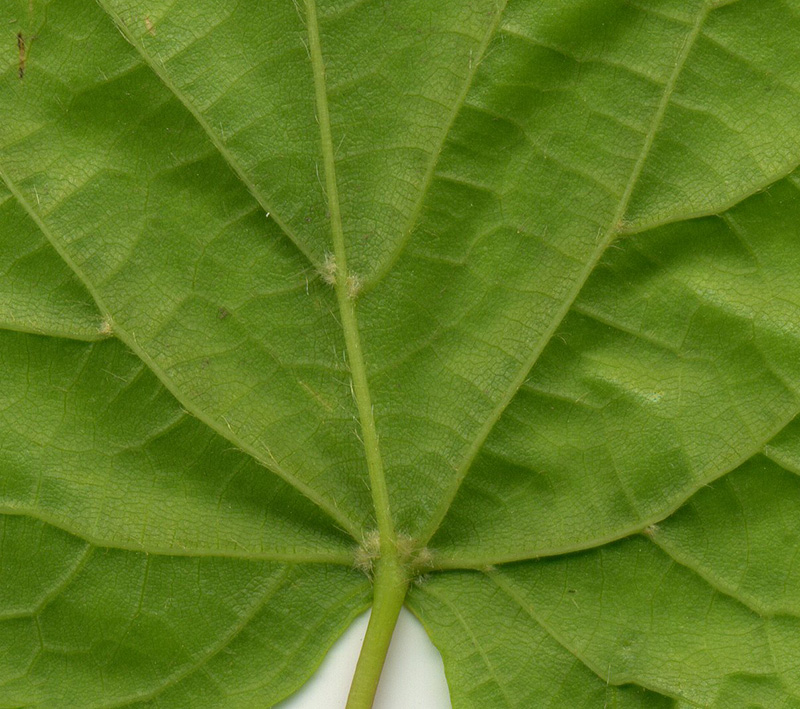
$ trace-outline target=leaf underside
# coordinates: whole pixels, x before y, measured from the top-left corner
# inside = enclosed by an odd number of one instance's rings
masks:
[[[800,696],[800,170],[800,3],[796,0],[406,0],[320,0],[313,2],[238,0],[0,0],[0,274],[0,707],[261,707],[276,704],[306,681],[335,639],[371,602],[369,541],[376,527],[374,460],[380,460],[393,524],[425,563],[406,600],[443,654],[454,707],[799,708]],[[330,282],[344,277],[357,320],[352,330]],[[346,274],[336,270],[336,238],[348,257]],[[365,415],[373,422],[381,449],[369,439]],[[364,357],[353,363],[354,337]]]

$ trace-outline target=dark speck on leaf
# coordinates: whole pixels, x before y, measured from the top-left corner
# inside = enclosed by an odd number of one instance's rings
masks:
[[[18,75],[20,79],[24,78],[26,61],[26,44],[22,32],[17,32],[17,46],[19,54],[19,60]]]
[[[230,313],[226,308],[222,307],[221,306],[218,310],[218,319],[223,320],[229,317]]]

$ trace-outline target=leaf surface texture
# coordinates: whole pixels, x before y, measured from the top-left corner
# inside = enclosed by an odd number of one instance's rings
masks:
[[[374,530],[390,519],[414,558],[410,605],[443,653],[455,707],[800,708],[800,571],[800,241],[800,5],[794,0],[628,0],[280,1],[4,0],[0,13],[9,47],[0,62],[0,705],[50,707],[244,707],[272,705],[300,687],[347,624],[370,604]]]

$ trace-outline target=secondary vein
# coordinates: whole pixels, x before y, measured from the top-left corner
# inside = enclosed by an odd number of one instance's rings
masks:
[[[477,71],[496,32],[507,4],[507,0],[500,0],[491,23],[484,35],[475,57],[471,59],[471,67],[459,95],[454,104],[449,117],[428,163],[417,199],[403,230],[401,238],[390,256],[368,282],[364,283],[363,292],[368,292],[378,285],[392,268],[400,257],[412,234],[421,214],[425,199],[432,183],[436,167],[443,151],[446,140],[464,104],[476,77]]]
[[[498,420],[509,404],[571,308],[581,290],[608,247],[618,235],[632,196],[663,120],[679,77],[712,6],[706,2],[701,9],[676,58],[675,66],[665,86],[639,154],[613,216],[591,257],[582,270],[565,300],[539,341],[490,416],[484,423],[458,467],[451,486],[443,495],[442,502],[421,534],[421,544],[427,544],[436,532],[447,514],[466,474]]]
[[[217,421],[187,398],[162,369],[138,343],[134,334],[115,323],[111,310],[107,307],[94,285],[72,258],[62,243],[50,230],[41,217],[0,165],[0,178],[34,222],[65,263],[73,272],[92,298],[101,315],[112,328],[114,335],[125,344],[153,373],[164,386],[183,406],[186,410],[224,438],[258,461],[263,466],[286,481],[326,513],[343,529],[356,539],[361,538],[360,526],[339,510],[333,502],[324,498],[315,490],[288,472],[278,466],[276,462],[264,456],[251,445],[242,440],[226,426]]]
[[[84,542],[92,548],[117,550],[135,553],[176,558],[216,558],[235,559],[293,564],[315,564],[344,566],[350,568],[354,566],[354,553],[346,550],[330,550],[294,547],[282,549],[276,548],[263,551],[252,551],[232,549],[222,549],[182,548],[175,546],[164,546],[114,541],[86,532],[37,508],[0,505],[0,517],[24,517],[41,522]]]
[[[182,91],[175,85],[166,72],[145,50],[141,43],[118,14],[108,7],[104,0],[97,0],[99,6],[114,23],[122,35],[134,48],[144,62],[176,99],[187,109],[209,138],[216,149],[241,182],[271,219],[311,264],[315,267],[319,266],[310,251],[281,218],[279,212],[266,198],[257,185],[253,182],[239,163],[202,114]]]
[[[65,339],[83,342],[92,342],[101,341],[110,337],[110,334],[103,332],[100,328],[102,323],[98,323],[94,330],[87,330],[80,333],[77,329],[73,331],[66,328],[62,329],[48,326],[40,327],[36,326],[31,323],[15,321],[7,318],[0,317],[0,331],[16,332],[60,339]]]
[[[335,149],[332,136],[324,65],[315,0],[306,0],[309,52],[313,71],[317,116],[320,132],[325,182],[329,212],[335,264],[335,289],[345,341],[355,400],[360,422],[374,508],[381,539],[381,553],[393,555],[396,538],[392,520],[383,464],[379,448],[378,438],[355,309],[355,304],[351,288],[355,274],[349,273],[335,167]]]
[[[616,681],[612,681],[608,675],[608,671],[604,671],[572,645],[567,638],[550,625],[542,615],[537,613],[534,605],[526,601],[508,580],[495,573],[483,574],[491,581],[526,614],[537,624],[560,646],[593,673],[604,683],[608,685],[634,684],[645,689],[694,706],[698,706],[693,701],[681,696],[668,693],[662,688],[655,687],[640,679]]]

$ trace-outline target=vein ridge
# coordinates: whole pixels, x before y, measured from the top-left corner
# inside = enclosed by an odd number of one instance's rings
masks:
[[[677,82],[693,47],[712,8],[707,1],[702,7],[678,54],[673,70],[665,86],[642,146],[612,220],[599,243],[549,327],[540,340],[491,415],[486,421],[458,467],[451,486],[444,494],[443,501],[421,534],[421,544],[427,544],[434,535],[443,521],[468,471],[494,426],[509,404],[577,298],[581,290],[608,247],[619,234],[632,196],[661,125]]]
[[[101,709],[118,709],[154,699],[204,667],[229,646],[246,628],[266,606],[271,599],[280,591],[283,584],[287,581],[292,569],[291,567],[286,567],[268,587],[264,595],[254,606],[245,613],[237,624],[217,643],[209,651],[180,671],[168,677],[167,680],[148,692],[140,694],[113,704],[105,705]]]
[[[94,552],[94,546],[86,544],[71,567],[49,588],[44,592],[29,611],[0,614],[0,622],[21,618],[36,618],[75,581],[91,558]]]
[[[740,604],[756,615],[766,620],[775,615],[785,615],[798,617],[797,612],[786,609],[770,609],[760,604],[757,600],[739,595],[732,587],[728,587],[723,581],[714,577],[711,573],[699,569],[694,564],[700,565],[701,561],[694,559],[688,559],[666,541],[658,538],[658,532],[646,535],[647,539],[674,562],[697,576],[717,593],[728,597]]]
[[[0,516],[22,516],[42,522],[48,526],[62,531],[71,536],[84,542],[92,548],[110,549],[153,556],[166,556],[178,558],[224,558],[241,559],[245,561],[257,561],[300,564],[320,564],[353,567],[354,555],[346,552],[342,553],[293,549],[289,551],[251,552],[239,552],[232,550],[195,550],[189,549],[152,547],[133,543],[116,543],[76,530],[66,521],[57,519],[35,508],[19,507],[0,504]]]
[[[330,263],[326,263],[330,283],[335,289],[346,347],[353,394],[357,407],[375,514],[381,541],[381,550],[390,556],[395,544],[395,533],[391,513],[388,493],[364,359],[355,307],[357,275],[349,273],[335,167],[335,149],[332,137],[325,72],[317,15],[316,0],[306,0],[307,25],[310,57],[314,76],[315,94],[323,157],[325,186],[330,215],[331,233],[334,251]]]
[[[511,699],[504,685],[498,676],[497,670],[489,657],[480,643],[478,638],[469,625],[457,605],[444,596],[434,592],[427,588],[423,588],[423,592],[438,600],[450,609],[469,636],[472,643],[478,652],[483,662],[486,666],[497,685],[508,707],[513,708],[515,704]]]
[[[57,329],[49,327],[39,328],[31,324],[18,322],[11,320],[0,320],[0,331],[19,333],[88,343],[96,342],[108,339],[114,334],[102,331],[99,323],[95,333],[85,332],[71,331],[67,329]]]
[[[94,301],[100,313],[116,335],[153,373],[171,394],[183,405],[186,410],[218,434],[252,457],[267,469],[281,478],[296,489],[324,512],[355,539],[360,539],[360,527],[336,507],[335,503],[324,498],[311,487],[280,467],[276,461],[266,458],[251,445],[244,442],[231,430],[219,423],[189,400],[184,398],[180,390],[148,354],[139,345],[133,332],[129,332],[115,323],[110,310],[105,304],[94,286],[56,238],[16,185],[11,181],[4,169],[0,165],[0,178],[25,210],[68,267],[72,270]]]
[[[732,473],[748,461],[760,455],[764,456],[789,472],[800,475],[800,469],[793,470],[781,461],[778,453],[770,450],[770,442],[782,433],[800,413],[800,402],[797,408],[787,417],[781,420],[775,430],[770,431],[766,439],[758,442],[754,447],[730,466],[711,477],[699,479],[691,489],[667,511],[656,516],[649,517],[606,537],[591,539],[584,542],[556,548],[529,550],[483,558],[479,557],[459,556],[458,552],[448,554],[436,549],[434,569],[439,570],[482,570],[495,565],[537,560],[541,558],[575,553],[595,549],[640,533],[652,525],[656,525],[672,516],[700,490]]]
[[[785,180],[792,180],[792,176],[800,167],[800,161],[795,161],[786,165],[783,171],[775,175],[771,175],[748,190],[734,196],[727,202],[721,206],[706,210],[702,210],[686,214],[677,214],[665,218],[639,223],[630,223],[621,225],[618,231],[618,237],[631,237],[669,225],[717,216],[721,217],[724,213],[728,212],[758,194],[766,191],[773,186]]]
[[[428,163],[421,185],[418,198],[404,227],[401,238],[394,250],[383,264],[363,286],[363,293],[369,292],[377,286],[390,271],[401,255],[411,236],[417,223],[434,176],[435,170],[440,158],[447,138],[460,112],[464,105],[468,94],[474,82],[479,67],[493,38],[496,34],[506,7],[509,0],[502,0],[496,9],[495,15],[486,32],[478,49],[477,56],[472,59],[472,66],[460,93],[455,102],[450,115]]]
[[[611,683],[608,676],[604,676],[602,672],[576,650],[556,631],[543,621],[507,581],[498,578],[496,574],[484,574],[524,612],[536,623],[561,647],[568,652],[600,679],[603,683],[618,686],[634,684],[647,690],[669,698],[687,703],[693,706],[700,706],[684,697],[671,694],[661,689],[656,689],[641,683],[630,680]]]
[[[168,90],[189,112],[206,134],[214,147],[237,177],[261,207],[315,269],[321,265],[314,259],[313,255],[283,220],[254,183],[250,180],[245,171],[213,130],[201,113],[193,106],[191,102],[149,55],[117,14],[108,7],[105,0],[96,0],[99,6],[112,21],[122,35],[134,48],[144,62]]]

